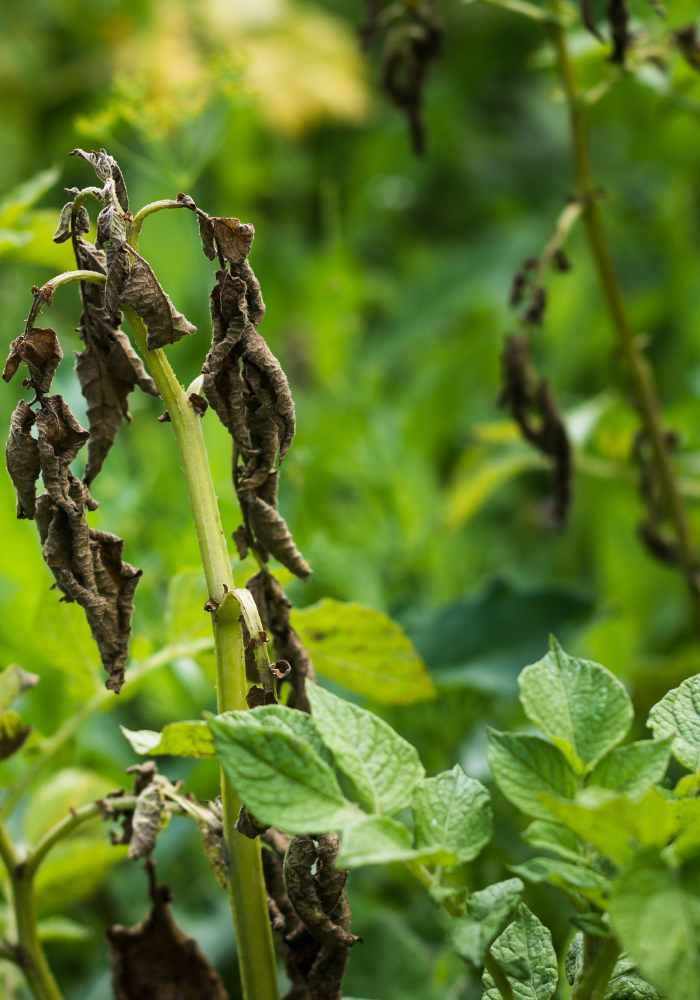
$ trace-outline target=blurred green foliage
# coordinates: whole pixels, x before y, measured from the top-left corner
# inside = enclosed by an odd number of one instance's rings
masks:
[[[628,683],[641,715],[672,684],[697,670],[697,651],[681,576],[649,559],[635,536],[641,510],[630,452],[638,423],[581,233],[571,239],[572,272],[556,279],[535,354],[565,410],[578,451],[573,512],[565,531],[553,530],[546,516],[547,474],[498,411],[499,353],[510,322],[506,303],[511,276],[524,258],[541,250],[571,189],[565,125],[542,25],[489,4],[445,2],[446,46],[427,88],[428,154],[413,158],[402,118],[376,92],[376,82],[355,47],[360,5],[345,0],[185,3],[154,0],[36,0],[30,5],[6,4],[0,13],[0,265],[0,302],[5,344],[17,334],[29,306],[29,289],[70,263],[68,248],[50,243],[64,185],[93,182],[81,164],[64,158],[73,146],[107,145],[122,163],[134,205],[187,190],[206,210],[255,222],[253,261],[267,298],[266,336],[288,370],[298,405],[299,432],[282,476],[282,508],[315,572],[311,582],[288,588],[299,607],[323,597],[356,601],[390,613],[406,626],[433,673],[437,699],[406,706],[373,706],[417,746],[431,772],[461,761],[469,774],[485,779],[485,725],[518,721],[514,677],[556,631],[571,649],[606,663]],[[697,539],[700,535],[700,351],[698,77],[677,58],[666,74],[657,61],[638,62],[624,75],[609,66],[605,50],[574,26],[578,68],[589,85],[603,84],[592,112],[594,169],[605,193],[605,212],[633,323],[648,345],[669,422],[681,435],[679,466]],[[201,638],[196,548],[178,467],[153,400],[134,395],[132,424],[122,433],[99,480],[97,524],[126,537],[126,558],[145,569],[137,600],[133,658],[141,662],[165,643]],[[3,782],[20,778],[40,736],[49,737],[102,688],[94,650],[78,609],[59,605],[40,558],[33,525],[15,520],[11,484],[1,477],[0,505],[3,569],[0,585],[1,662],[16,662],[42,677],[20,704],[34,729],[20,760],[4,765]],[[373,869],[353,875],[351,897],[362,944],[352,954],[346,993],[381,1000],[468,1000],[481,990],[450,950],[436,910],[400,873]],[[176,656],[142,680],[136,696],[89,718],[30,787],[12,824],[18,838],[40,828],[54,810],[122,785],[134,755],[117,727],[155,729],[213,706],[209,653]],[[122,864],[96,824],[65,845],[44,872],[47,947],[69,997],[90,1000],[108,995],[104,925],[139,920],[146,907],[145,879],[136,865]],[[141,243],[173,300],[202,331],[170,352],[185,384],[197,372],[208,338],[209,271],[185,212],[149,219]],[[175,821],[158,847],[159,872],[174,891],[176,915],[237,988],[227,910],[189,826]],[[496,840],[472,868],[473,887],[504,877],[505,866],[522,860],[511,811],[496,795]],[[78,302],[71,288],[58,294],[51,317],[67,352],[56,383],[79,416],[85,412],[71,365]],[[227,435],[207,420],[207,436],[227,529],[236,527]],[[199,796],[215,794],[216,769],[206,761],[163,765]],[[570,929],[551,889],[528,890],[529,901],[560,943]],[[676,0],[670,18],[676,27],[696,16],[691,0]],[[5,423],[21,389],[17,384],[0,394],[0,417]],[[0,993],[11,997],[17,985],[7,966],[0,966]],[[633,8],[653,32],[662,30],[642,1]]]

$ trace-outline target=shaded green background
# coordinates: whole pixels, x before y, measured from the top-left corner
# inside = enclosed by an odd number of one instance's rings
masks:
[[[298,436],[284,467],[281,506],[315,571],[312,582],[289,589],[299,606],[325,595],[383,608],[406,625],[439,685],[438,701],[380,710],[418,746],[431,772],[461,760],[469,773],[485,779],[485,724],[522,724],[514,698],[516,672],[544,650],[549,631],[626,678],[642,715],[657,696],[700,665],[680,575],[651,561],[636,540],[641,511],[630,453],[638,420],[580,231],[570,241],[573,271],[552,281],[546,325],[536,336],[535,354],[567,416],[578,446],[574,508],[565,531],[554,530],[547,516],[547,478],[497,408],[500,346],[514,322],[506,304],[511,276],[524,257],[540,251],[572,189],[564,118],[542,25],[488,5],[445,3],[446,45],[426,93],[428,155],[414,159],[402,117],[377,93],[376,68],[355,50],[360,4],[337,2],[183,3],[35,0],[26,14],[16,4],[0,13],[0,310],[5,344],[20,331],[34,285],[70,264],[68,251],[49,242],[66,185],[92,183],[87,167],[64,156],[73,146],[108,146],[124,168],[133,205],[186,190],[211,213],[237,215],[257,226],[253,260],[269,305],[263,331],[289,373],[298,406]],[[628,74],[611,68],[604,49],[572,26],[581,77],[606,89],[592,110],[594,162],[629,309],[655,368],[669,424],[681,433],[678,467],[699,541],[700,454],[699,87],[684,63],[634,60]],[[127,557],[146,571],[137,595],[134,652],[138,658],[189,629],[168,608],[169,581],[198,564],[178,463],[153,400],[134,395],[132,415],[94,488],[102,505],[93,522],[125,537]],[[41,685],[24,699],[24,713],[38,734],[51,735],[102,683],[80,616],[56,602],[31,523],[15,521],[13,493],[4,477],[0,482],[0,645],[3,659],[41,674]],[[402,872],[369,869],[351,880],[356,929],[365,942],[352,953],[346,993],[381,1000],[479,997],[480,988],[448,950],[439,913]],[[116,724],[153,728],[212,706],[211,664],[203,657],[176,661],[153,674],[133,700],[87,722],[27,795],[13,821],[17,837],[38,830],[53,806],[122,785],[133,757]],[[73,939],[48,946],[68,996],[87,1000],[107,995],[105,924],[139,920],[146,908],[145,880],[135,865],[118,865],[97,829],[52,862],[44,897],[46,913],[71,918]],[[184,382],[195,376],[207,345],[210,273],[187,213],[170,213],[148,220],[141,245],[174,301],[201,330],[170,353]],[[224,900],[200,855],[196,832],[176,819],[158,847],[159,875],[173,887],[177,916],[220,967],[235,994],[235,961]],[[486,884],[523,856],[515,835],[519,819],[499,801],[495,843],[472,868],[473,886]],[[71,366],[78,297],[69,288],[58,293],[51,317],[67,352],[56,382],[79,416],[85,413]],[[228,479],[227,435],[209,418],[206,430],[227,530],[238,524]],[[568,917],[552,889],[530,898],[561,942]],[[200,796],[216,791],[213,766],[166,765]],[[636,25],[654,44],[666,29],[641,2]],[[3,422],[22,391],[18,381],[0,394]],[[682,24],[696,13],[688,0],[673,5],[672,24]],[[0,770],[0,783],[21,780],[23,761]],[[0,992],[15,989],[0,965]]]

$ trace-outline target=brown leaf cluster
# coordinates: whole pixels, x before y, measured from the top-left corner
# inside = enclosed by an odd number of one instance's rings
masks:
[[[624,66],[626,54],[632,40],[631,34],[629,30],[629,12],[627,0],[606,0],[606,15],[612,43],[612,50],[609,59],[620,66]],[[599,41],[604,42],[605,40],[597,25],[593,0],[579,0],[582,19],[585,26]]]

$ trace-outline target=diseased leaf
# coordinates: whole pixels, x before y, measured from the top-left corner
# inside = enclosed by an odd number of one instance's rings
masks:
[[[470,861],[477,856],[490,839],[492,832],[492,814],[489,792],[480,782],[467,776],[459,765],[455,765],[451,770],[421,781],[414,789],[412,803],[415,826],[416,847],[445,852],[438,864],[451,864]]]
[[[231,783],[250,812],[261,822],[292,833],[326,832],[341,829],[362,817],[361,811],[343,796],[334,773],[326,762],[319,757],[308,743],[292,733],[267,727],[255,718],[255,711],[247,712],[231,712],[209,719],[208,723],[213,733],[217,755]]]
[[[569,656],[553,637],[549,653],[539,661],[523,670],[519,676],[520,700],[527,715],[562,751],[576,770],[582,772],[590,770],[606,753],[626,736],[633,718],[632,704],[623,684],[606,669],[594,662]]]
[[[20,749],[28,737],[31,731],[31,727],[25,724],[19,714],[10,708],[0,712],[0,761],[8,758]]]
[[[360,821],[343,830],[341,850],[338,861],[341,866],[349,868],[421,859],[427,854],[433,859],[430,851],[421,851],[413,847],[413,839],[409,830],[401,823],[387,816],[372,816]]]
[[[450,921],[450,935],[453,946],[459,955],[480,970],[483,965],[486,953],[495,939],[502,931],[520,901],[524,887],[523,882],[518,878],[512,878],[489,886],[483,890],[471,894],[467,901],[465,914]]]
[[[397,704],[410,703],[434,697],[435,691],[424,663],[399,625],[381,612],[355,603],[338,601],[326,598],[307,608],[292,611],[291,622],[309,651],[319,674],[355,693],[369,697],[380,703]]]
[[[539,819],[551,820],[553,816],[549,803],[545,804],[545,796],[573,799],[577,790],[577,780],[563,754],[554,746],[537,737],[525,735],[514,735],[489,729],[489,741],[488,758],[492,775],[503,795],[526,814]]]
[[[254,497],[244,501],[251,526],[262,551],[271,555],[298,577],[305,578],[311,574],[311,568],[301,554],[295,544],[286,522],[275,507],[259,497]]]
[[[36,418],[28,403],[21,399],[17,404],[11,416],[10,431],[6,447],[6,465],[17,495],[16,513],[18,518],[34,518],[36,505],[36,484],[40,471],[40,463],[38,445],[31,433]]]
[[[112,261],[108,252],[108,271],[110,278],[116,269],[120,270],[120,278],[114,292],[121,307],[130,308],[141,317],[147,328],[147,345],[149,350],[159,349],[176,342],[186,335],[196,332],[196,327],[188,321],[186,317],[177,310],[159,283],[149,263],[131,248],[125,244],[116,252],[124,255],[121,261]]]
[[[611,923],[625,950],[639,967],[641,973],[666,996],[675,1000],[696,1000],[700,995],[700,860],[678,869],[669,867],[659,858],[648,854],[639,857],[625,869],[614,883],[609,905]]]
[[[700,770],[700,675],[696,675],[682,682],[678,687],[671,690],[652,708],[648,718],[648,725],[656,737],[661,739],[669,737],[672,739],[672,752],[678,761],[692,771]]]
[[[662,781],[667,770],[671,754],[671,738],[656,740],[644,740],[613,749],[599,762],[589,776],[588,784],[634,795],[641,794],[653,785]]]
[[[214,756],[214,740],[208,725],[202,721],[181,721],[166,725],[161,732],[146,730],[132,731],[121,725],[122,733],[137,753],[155,756],[167,755],[197,758],[205,758]]]
[[[389,813],[395,812],[410,805],[413,790],[424,776],[424,770],[415,748],[401,737],[385,722],[377,716],[339,698],[314,683],[307,686],[314,721],[325,743],[332,753],[337,767],[350,779],[357,790],[361,802],[370,812]]]
[[[79,205],[76,211],[74,211],[74,202],[70,201],[63,206],[53,238],[54,243],[63,243],[72,237],[77,237],[89,231],[90,227],[90,216],[83,205]]]
[[[82,158],[92,166],[99,179],[104,182],[113,181],[117,199],[123,211],[128,212],[129,206],[126,185],[120,168],[116,160],[104,150],[94,151],[87,151],[77,148],[71,151],[70,155]]]
[[[517,1000],[550,1000],[555,994],[558,982],[558,966],[550,932],[524,904],[519,903],[516,918],[494,942],[490,953],[505,975]],[[483,980],[487,992],[483,1000],[500,1000],[500,994],[489,974],[485,972]]]
[[[11,342],[2,376],[4,380],[10,382],[23,361],[27,365],[32,386],[40,393],[48,392],[55,372],[64,355],[55,331],[49,328],[31,327]]]
[[[149,856],[155,848],[158,835],[167,823],[168,817],[168,812],[162,790],[158,781],[154,780],[148,783],[138,796],[131,820],[128,853],[129,859],[136,860]]]

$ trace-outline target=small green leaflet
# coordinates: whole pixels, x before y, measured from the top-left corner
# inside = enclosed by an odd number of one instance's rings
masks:
[[[550,932],[522,902],[518,907],[516,918],[494,942],[490,953],[505,975],[517,1000],[551,1000],[555,993],[558,982],[558,965]],[[501,995],[489,973],[485,972],[482,980],[486,989],[483,1000],[501,1000]]]
[[[493,777],[504,796],[525,813],[535,818],[552,819],[552,813],[545,803],[545,797],[575,798],[578,785],[576,777],[563,754],[553,745],[537,737],[526,735],[514,735],[489,729],[488,760]]]
[[[643,980],[637,971],[635,963],[624,955],[617,963],[613,971],[605,998],[605,1000],[663,1000],[657,990]]]
[[[426,667],[413,645],[400,627],[382,612],[354,603],[342,602],[326,598],[311,607],[291,610],[291,623],[309,652],[318,673],[352,692],[369,697],[375,701],[390,704],[405,704],[433,698],[435,690]]]
[[[154,755],[169,755],[196,758],[214,757],[214,739],[208,724],[202,721],[182,721],[166,725],[161,732],[146,730],[132,731],[121,725],[121,731],[136,753]]]
[[[574,863],[560,859],[545,857],[537,857],[528,860],[521,864],[509,866],[512,872],[526,881],[534,883],[547,883],[570,892],[582,895],[598,905],[603,903],[608,887],[607,879],[582,862]]]
[[[637,964],[642,975],[666,996],[675,1000],[698,1000],[700,996],[700,860],[679,869],[668,867],[660,858],[646,855],[640,857],[622,872],[614,884],[609,904],[611,923],[624,949]]]
[[[600,787],[633,795],[641,794],[653,785],[661,782],[666,772],[671,754],[671,738],[655,740],[643,740],[613,749],[596,765],[588,779],[588,785]]]
[[[304,739],[283,728],[268,726],[257,716],[258,710],[227,713],[207,720],[214,737],[216,753],[230,782],[250,812],[260,821],[291,833],[327,832],[342,829],[361,819],[363,815],[360,809],[344,797],[332,769]]]
[[[494,940],[501,932],[520,901],[524,887],[520,878],[512,878],[492,885],[483,890],[474,893],[468,898],[465,916],[456,918],[450,922],[450,933],[453,946],[459,955],[477,968],[482,968],[486,952]]]
[[[421,781],[414,790],[412,805],[415,825],[416,847],[440,851],[438,864],[452,864],[469,861],[476,857],[492,837],[492,815],[489,793],[480,782],[467,776],[458,764],[450,770]]]
[[[648,720],[648,725],[657,738],[672,737],[672,752],[679,762],[692,771],[700,770],[700,675],[696,675],[684,681],[679,687],[669,691],[651,710]]]
[[[339,868],[350,868],[375,864],[386,864],[392,862],[422,860],[426,853],[414,849],[411,833],[403,824],[387,816],[373,816],[365,819],[345,829],[342,835],[341,850],[336,862]]]
[[[333,755],[336,766],[353,782],[362,805],[370,812],[390,813],[410,805],[413,790],[425,773],[415,748],[401,737],[385,722],[375,715],[330,693],[316,684],[307,684],[307,691],[312,707],[313,719],[324,742]]]
[[[534,820],[525,830],[522,834],[522,838],[531,846],[548,851],[566,860],[578,863],[582,860],[583,854],[582,844],[578,837],[563,825],[543,820]]]
[[[624,686],[610,671],[595,662],[571,657],[552,637],[550,652],[539,661],[525,668],[519,676],[520,700],[527,715],[564,754],[578,773],[584,773],[593,768],[604,755],[626,737],[633,718],[632,704]]]

